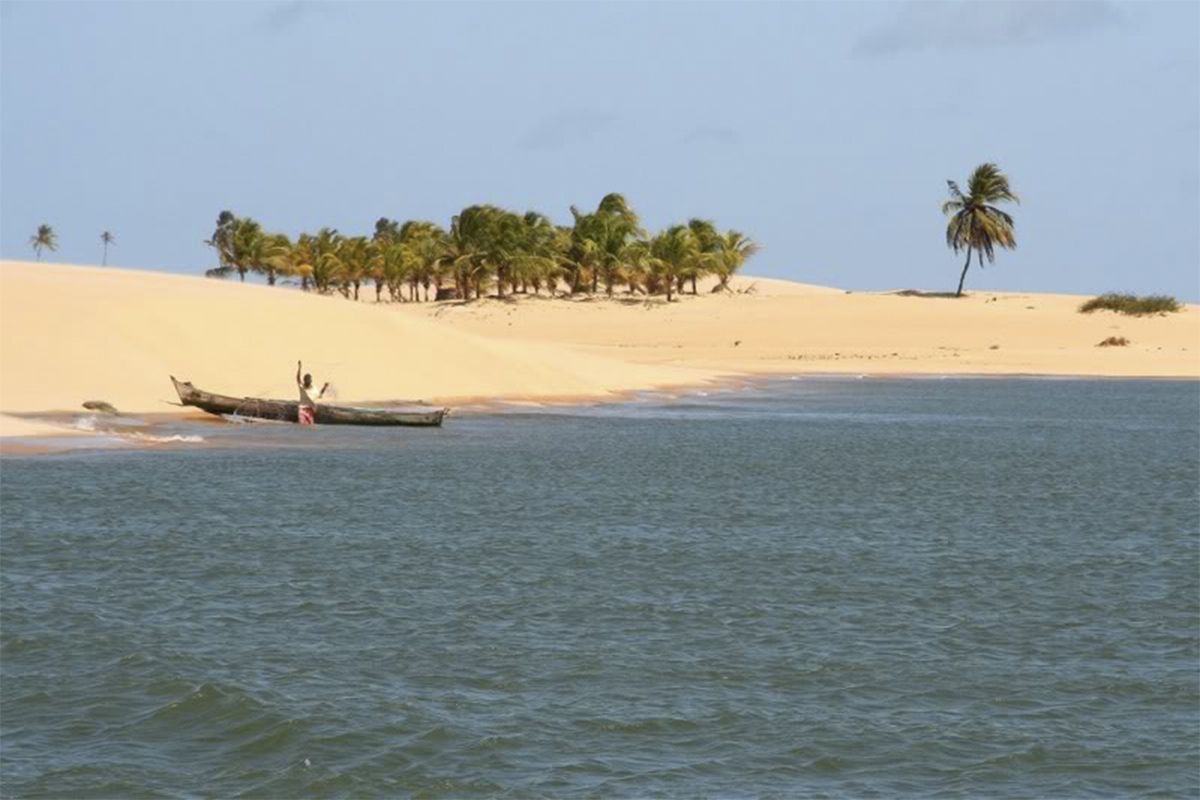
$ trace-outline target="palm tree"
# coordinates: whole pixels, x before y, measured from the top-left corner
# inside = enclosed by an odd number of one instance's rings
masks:
[[[115,239],[113,235],[110,231],[106,230],[99,236],[103,244],[103,252],[102,265],[106,265],[107,255],[107,250],[110,244],[115,244]]]
[[[373,242],[365,236],[342,238],[336,252],[336,262],[337,278],[340,282],[340,290],[344,297],[351,298],[350,289],[353,288],[353,300],[358,301],[361,283],[370,276],[374,252]]]
[[[575,221],[573,232],[576,242],[574,263],[581,267],[585,265],[590,268],[593,294],[597,291],[602,277],[609,297],[613,294],[613,287],[630,261],[628,249],[631,242],[643,235],[638,217],[623,196],[617,193],[610,193],[602,198],[594,213],[584,215],[572,205],[571,212]],[[576,282],[573,291],[577,290],[580,274],[576,273]]]
[[[558,232],[550,219],[541,213],[531,210],[519,219],[514,254],[511,259],[512,274],[511,279],[515,287],[519,283],[522,293],[526,293],[531,284],[537,294],[543,284],[552,282],[559,271]]]
[[[748,259],[759,251],[759,245],[740,232],[732,229],[720,237],[713,268],[718,276],[719,284],[713,291],[730,291],[728,285],[729,278],[738,271]]]
[[[1007,177],[993,163],[984,163],[975,169],[968,181],[968,195],[964,196],[955,181],[947,181],[951,199],[943,203],[942,212],[950,217],[946,234],[947,245],[956,253],[965,247],[967,254],[955,297],[961,296],[966,274],[970,266],[972,251],[978,252],[980,267],[984,256],[993,262],[995,245],[1015,250],[1016,244],[1012,217],[990,204],[1002,201],[1020,202],[1018,196],[1010,190]]]
[[[496,251],[499,238],[497,234],[501,216],[508,212],[491,205],[473,205],[462,210],[459,215],[452,218],[451,226],[445,241],[445,257],[453,266],[459,298],[470,299],[472,287],[477,298],[481,296],[481,284],[489,267],[494,267],[503,256]]]
[[[337,253],[341,245],[342,237],[336,229],[326,227],[319,230],[309,243],[312,250],[312,281],[318,292],[323,293],[328,292],[337,276],[338,268]]]
[[[401,226],[399,234],[400,240],[408,249],[412,262],[409,277],[413,300],[419,300],[415,287],[422,285],[425,291],[425,300],[429,301],[429,289],[435,282],[440,289],[440,272],[443,262],[442,244],[446,233],[436,224],[426,221],[407,221]]]
[[[256,271],[261,267],[265,252],[265,236],[260,224],[249,218],[235,218],[229,230],[228,244],[230,249],[225,256],[228,260],[227,268],[236,270],[242,283],[248,271]],[[219,254],[222,244],[217,244]]]
[[[212,276],[223,277],[233,269],[234,253],[234,232],[239,220],[230,210],[223,210],[219,214],[214,232],[211,238],[203,242],[217,250],[218,256],[218,266],[207,273]]]
[[[314,237],[306,233],[301,233],[293,247],[289,258],[293,274],[300,277],[302,291],[308,291],[309,283],[314,278],[314,264],[317,254]]]
[[[693,263],[682,277],[690,279],[693,295],[697,294],[697,279],[701,273],[711,269],[715,271],[718,260],[717,256],[723,244],[721,236],[714,221],[695,218],[688,221],[688,227],[695,237],[699,251],[706,256],[701,259],[694,259]]]
[[[684,275],[697,268],[697,264],[702,256],[696,236],[688,226],[675,225],[655,236],[650,242],[649,248],[650,254],[647,263],[655,277],[660,278],[665,286],[668,302],[672,301],[672,288]]]
[[[29,241],[35,252],[38,261],[41,261],[41,254],[43,249],[47,249],[53,252],[57,250],[57,241],[56,234],[51,226],[43,223],[39,225],[36,234],[31,236]]]
[[[275,285],[277,276],[288,277],[297,274],[302,274],[295,259],[297,253],[295,247],[286,234],[268,234],[263,239],[259,268],[267,277],[268,285]]]

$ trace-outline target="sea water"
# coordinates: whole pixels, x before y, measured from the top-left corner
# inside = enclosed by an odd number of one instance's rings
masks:
[[[803,379],[603,406],[451,416],[442,430],[210,425],[170,432],[188,438],[168,446],[3,459],[0,463],[0,789],[4,796],[642,797],[647,796],[1198,796],[1200,779],[1200,382]]]

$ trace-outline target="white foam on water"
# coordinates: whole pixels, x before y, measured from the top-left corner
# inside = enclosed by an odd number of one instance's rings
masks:
[[[194,443],[200,443],[205,441],[204,438],[198,435],[182,435],[178,434],[167,436],[162,436],[135,432],[128,435],[129,438],[156,443],[169,443],[173,442]]]

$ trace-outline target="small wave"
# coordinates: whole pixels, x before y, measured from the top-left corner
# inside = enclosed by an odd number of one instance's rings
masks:
[[[695,730],[699,728],[699,724],[693,720],[669,717],[652,717],[639,719],[623,720],[610,718],[584,719],[574,721],[576,726],[586,729],[597,730],[605,733],[636,734],[652,733],[657,734],[682,732]]]
[[[72,426],[74,428],[78,430],[92,432],[96,431],[97,416],[88,416],[86,417],[80,417],[76,418]]]
[[[168,435],[155,435],[136,432],[127,435],[131,438],[141,441],[145,441],[155,443],[169,443],[173,442],[192,443],[201,443],[205,441],[204,437],[197,435],[184,435],[180,434]]]

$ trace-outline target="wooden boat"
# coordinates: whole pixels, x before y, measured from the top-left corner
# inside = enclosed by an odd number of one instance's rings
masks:
[[[216,415],[233,415],[262,419],[298,422],[298,401],[235,397],[216,394],[197,389],[190,382],[178,380],[170,376],[182,404],[195,407]],[[402,408],[348,407],[317,403],[315,419],[316,424],[395,426],[440,426],[448,409]]]

